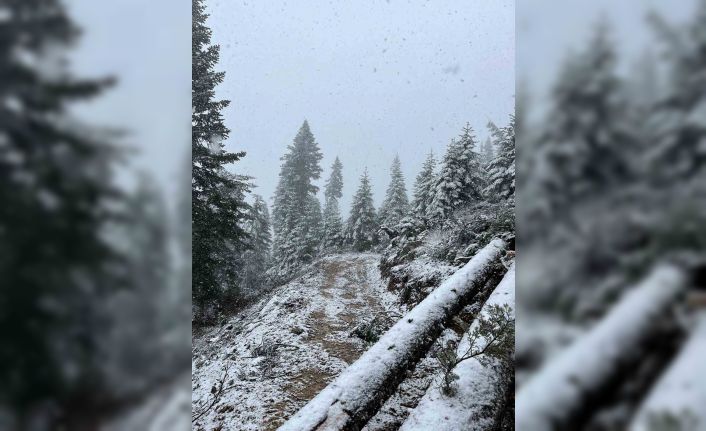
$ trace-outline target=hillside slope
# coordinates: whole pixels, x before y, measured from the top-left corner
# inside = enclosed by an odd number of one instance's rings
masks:
[[[381,281],[378,268],[379,256],[374,254],[345,254],[327,257],[314,264],[299,278],[278,288],[258,303],[238,315],[221,327],[211,328],[193,339],[192,388],[195,420],[192,425],[194,430],[273,430],[301,407],[366,350],[366,342],[351,333],[358,323],[368,322],[377,316],[379,320],[396,320],[402,313],[395,295],[387,290]]]

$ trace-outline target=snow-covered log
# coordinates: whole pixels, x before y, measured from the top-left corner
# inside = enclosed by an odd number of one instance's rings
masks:
[[[657,424],[680,423],[673,429],[706,430],[706,367],[706,312],[702,312],[698,319],[692,334],[680,353],[654,387],[638,411],[630,427],[630,431],[650,431],[658,428]]]
[[[410,431],[433,430],[441,431],[472,430],[485,430],[494,429],[495,419],[498,412],[494,411],[494,399],[498,394],[497,387],[502,384],[500,370],[490,364],[484,366],[475,359],[469,359],[458,364],[452,371],[458,376],[456,394],[452,396],[444,395],[437,385],[432,384],[416,407],[401,427],[399,431]],[[481,310],[481,315],[489,317],[492,306],[507,304],[514,310],[515,298],[515,268],[513,264],[501,282],[489,297]],[[469,348],[468,334],[473,332],[478,323],[477,319],[462,340],[457,349],[459,355],[463,355]],[[478,346],[484,346],[486,341],[477,339]]]
[[[473,259],[453,275],[399,321],[375,344],[337,378],[278,429],[282,431],[320,431],[360,429],[375,413],[404,377],[406,371],[423,356],[440,333],[446,321],[461,310],[484,284],[492,273],[493,263],[497,261],[505,245],[504,241],[495,239],[475,255]]]
[[[571,429],[577,418],[586,413],[585,408],[601,395],[601,391],[610,387],[625,369],[639,360],[643,353],[641,348],[649,339],[685,287],[687,280],[686,274],[678,268],[670,265],[656,267],[645,280],[626,294],[595,327],[543,366],[518,392],[516,400],[516,428],[523,430],[548,430]]]

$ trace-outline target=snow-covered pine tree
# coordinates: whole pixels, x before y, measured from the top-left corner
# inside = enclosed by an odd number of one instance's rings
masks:
[[[347,222],[345,237],[346,243],[350,245],[355,251],[366,251],[371,249],[377,242],[377,230],[378,230],[370,180],[366,169],[364,173],[361,177],[360,185],[354,196],[352,204],[349,218]]]
[[[470,124],[467,123],[458,139],[453,139],[449,145],[443,159],[441,169],[435,181],[434,196],[429,211],[430,216],[436,218],[446,218],[456,209],[464,205],[481,199],[484,185],[483,173],[478,154],[475,150],[476,138]]]
[[[308,124],[305,120],[283,158],[278,185],[275,193],[273,211],[274,243],[274,259],[276,263],[274,277],[281,280],[291,276],[300,265],[312,261],[321,239],[320,225],[321,221],[320,204],[316,196],[318,189],[312,182],[320,178],[321,171],[320,162],[322,155]]]
[[[630,123],[626,121],[627,110],[622,95],[623,88],[616,71],[616,56],[613,43],[609,37],[609,27],[607,21],[601,21],[595,30],[593,38],[585,50],[569,58],[561,71],[553,92],[553,105],[550,111],[548,129],[541,139],[542,167],[541,190],[548,202],[546,206],[551,213],[563,213],[575,203],[599,194],[613,185],[622,183],[630,177],[629,160],[635,156],[634,138]]]
[[[317,255],[321,245],[323,230],[323,221],[320,201],[316,195],[309,195],[307,199],[305,216],[301,225],[303,227],[302,238],[304,238],[304,243],[305,247],[302,251],[305,262],[311,262]]]
[[[414,196],[412,204],[414,215],[418,217],[426,217],[434,196],[436,176],[435,174],[436,162],[433,152],[430,151],[422,167],[422,169],[416,178],[414,189]]]
[[[116,273],[126,275],[125,263],[105,237],[106,229],[117,220],[115,209],[124,207],[125,197],[112,184],[117,152],[111,136],[72,118],[70,104],[99,97],[112,80],[93,80],[75,76],[66,65],[70,59],[67,51],[77,42],[80,32],[67,13],[66,2],[55,0],[22,0],[2,3],[0,25],[0,63],[2,69],[0,83],[0,208],[0,359],[0,402],[3,406],[3,424],[12,429],[35,429],[35,425],[47,419],[47,429],[74,428],[71,424],[59,425],[48,420],[45,414],[59,411],[68,418],[83,415],[101,386],[98,370],[101,364],[98,348],[105,317],[101,311],[105,296],[125,280],[115,280]],[[48,60],[60,73],[45,73]],[[86,403],[77,402],[77,395],[83,395]]]
[[[652,175],[657,174],[661,183],[665,185],[677,181],[687,180],[706,173],[706,152],[704,144],[706,140],[706,55],[706,0],[700,0],[691,23],[681,28],[674,27],[655,14],[651,16],[652,23],[666,46],[665,53],[669,62],[667,96],[654,111],[649,132],[654,137],[644,165]]]
[[[380,226],[385,226],[389,228],[393,227],[404,217],[408,215],[409,209],[409,205],[404,178],[401,168],[401,164],[398,156],[396,155],[391,166],[391,180],[387,190],[385,199],[382,204],[380,209],[378,218]]]
[[[492,141],[489,136],[484,142],[481,148],[481,162],[482,166],[486,167],[495,157],[495,153],[494,148]]]
[[[322,249],[327,250],[334,250],[342,246],[343,242],[343,225],[339,207],[339,200],[342,196],[343,179],[342,178],[342,164],[337,156],[331,168],[331,173],[325,187],[325,207],[323,215],[323,230]]]
[[[509,199],[514,197],[515,191],[515,117],[513,115],[508,126],[499,128],[490,121],[488,125],[494,140],[497,153],[494,159],[487,165],[488,179],[488,183],[485,190],[486,195],[490,197],[496,197],[502,199]]]
[[[249,218],[246,224],[246,232],[248,232],[250,248],[242,255],[242,279],[241,283],[247,295],[255,295],[265,287],[267,283],[265,274],[270,264],[271,256],[271,246],[272,238],[269,211],[266,203],[260,195],[253,195],[254,200],[249,213]]]
[[[212,70],[218,61],[219,46],[210,44],[211,31],[206,25],[207,14],[202,0],[193,0],[192,5],[192,198],[192,279],[193,299],[198,311],[203,312],[217,301],[224,288],[231,290],[237,289],[238,274],[234,266],[236,262],[228,261],[233,248],[242,250],[246,243],[246,235],[242,227],[249,207],[243,198],[249,184],[240,176],[228,174],[224,167],[240,159],[245,153],[229,153],[224,151],[222,142],[227,138],[230,132],[223,122],[221,111],[230,103],[226,100],[214,100],[214,87],[223,81],[224,73]]]

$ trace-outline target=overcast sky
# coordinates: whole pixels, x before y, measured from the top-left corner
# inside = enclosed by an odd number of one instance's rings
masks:
[[[90,124],[121,128],[129,133],[124,141],[139,151],[130,158],[130,165],[149,170],[166,190],[171,201],[176,195],[177,187],[188,187],[189,181],[175,181],[178,174],[185,178],[189,173],[179,170],[190,153],[191,101],[191,2],[184,0],[124,0],[116,1],[70,0],[66,2],[73,20],[83,29],[83,36],[72,52],[72,66],[80,77],[115,76],[118,80],[118,85],[88,103],[83,103],[76,107],[76,113]],[[121,182],[130,182],[135,176],[124,170],[120,174]]]
[[[457,135],[468,120],[482,138],[487,136],[486,123],[491,120],[504,125],[514,110],[514,0],[405,1],[397,0],[361,2],[341,1],[261,1],[208,0],[209,24],[213,31],[213,42],[221,45],[221,61],[217,68],[226,72],[225,82],[217,88],[217,96],[233,102],[224,112],[226,123],[233,131],[225,146],[232,151],[245,150],[248,156],[236,165],[236,172],[255,176],[256,191],[270,201],[277,182],[281,157],[306,118],[324,154],[322,184],[327,177],[334,157],[339,155],[344,167],[344,194],[342,208],[345,216],[364,167],[368,167],[372,179],[376,205],[381,204],[389,178],[389,166],[395,154],[400,156],[409,194],[426,154],[431,148],[440,157],[451,138]]]
[[[600,17],[605,17],[611,24],[613,37],[622,61],[620,66],[624,71],[629,69],[632,60],[643,52],[646,47],[652,48],[655,54],[659,54],[661,47],[655,44],[654,30],[645,20],[648,11],[656,11],[668,21],[679,25],[687,21],[694,12],[695,0],[666,1],[660,0],[592,0],[561,2],[553,0],[531,0],[517,3],[517,61],[518,77],[524,81],[533,94],[532,104],[545,104],[547,94],[567,53],[583,49],[590,37]]]

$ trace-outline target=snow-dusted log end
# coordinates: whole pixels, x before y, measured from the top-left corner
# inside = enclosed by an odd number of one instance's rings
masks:
[[[702,312],[698,319],[697,324],[685,347],[660,379],[638,411],[630,427],[630,431],[648,431],[656,429],[655,423],[663,421],[680,423],[678,429],[688,430],[706,430],[706,381],[706,370],[704,366],[706,362],[706,312]]]
[[[437,385],[432,384],[416,407],[401,427],[399,431],[444,430],[450,431],[463,430],[484,430],[493,429],[496,412],[492,411],[494,399],[498,394],[497,388],[501,383],[501,377],[496,367],[482,365],[475,359],[469,359],[457,365],[453,371],[459,376],[457,392],[453,397],[442,394]],[[507,304],[514,310],[515,302],[515,268],[513,264],[501,282],[489,297],[481,310],[481,315],[488,316],[492,306]],[[462,340],[457,349],[460,356],[469,349],[468,333],[472,333],[478,324],[477,319]],[[486,340],[477,340],[478,346],[483,346]]]
[[[641,344],[650,336],[652,331],[685,287],[687,278],[683,271],[674,266],[664,265],[654,269],[644,281],[627,293],[609,313],[589,332],[548,363],[519,390],[516,400],[516,428],[524,430],[548,430],[567,429],[573,418],[585,404],[589,396],[594,396],[616,376],[620,366],[639,357]]]
[[[462,268],[455,273],[405,316],[401,319],[355,362],[284,424],[280,427],[279,431],[307,431],[342,430],[360,428],[370,419],[402,379],[407,368],[418,361],[441,331],[444,322],[459,311],[483,285],[491,273],[492,265],[499,257],[505,246],[504,240],[495,239],[480,251]]]

